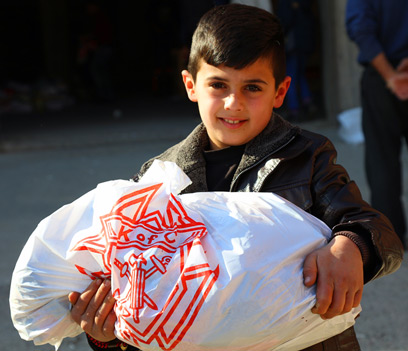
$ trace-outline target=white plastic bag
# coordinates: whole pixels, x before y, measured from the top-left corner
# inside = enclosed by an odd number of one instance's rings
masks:
[[[353,325],[358,308],[347,314],[325,321],[310,311],[315,302],[315,288],[304,288],[302,276],[303,260],[308,253],[325,244],[330,231],[322,222],[274,194],[266,193],[196,193],[177,196],[178,192],[189,184],[189,180],[175,164],[156,160],[140,182],[113,181],[100,184],[97,188],[43,220],[31,236],[20,256],[13,274],[10,295],[10,305],[13,322],[23,339],[32,340],[37,344],[49,343],[58,346],[63,338],[78,335],[82,331],[70,317],[67,295],[71,291],[83,291],[94,277],[111,277],[117,320],[114,331],[119,338],[144,350],[194,350],[233,351],[298,350],[337,334]]]
[[[362,129],[362,107],[357,107],[341,112],[337,117],[337,119],[340,124],[340,127],[338,131],[338,134],[343,141],[349,144],[359,144],[364,143],[365,139]]]

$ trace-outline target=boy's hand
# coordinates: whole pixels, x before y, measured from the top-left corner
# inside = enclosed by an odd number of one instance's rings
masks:
[[[340,235],[333,238],[328,245],[313,252],[306,257],[304,264],[304,284],[309,287],[317,282],[316,295],[316,304],[312,311],[313,313],[320,314],[323,319],[328,319],[349,312],[353,307],[357,307],[360,303],[362,296],[364,280],[363,275],[363,266],[361,254],[359,249],[349,238]]]
[[[109,278],[104,281],[100,279],[95,279],[82,294],[75,292],[70,293],[68,297],[72,305],[71,315],[75,322],[78,323],[85,332],[95,339],[102,342],[107,342],[117,338],[114,334],[114,325],[116,320],[116,316],[113,310],[115,300],[111,293],[111,284]]]

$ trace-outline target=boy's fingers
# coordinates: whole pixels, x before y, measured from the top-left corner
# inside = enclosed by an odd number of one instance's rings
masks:
[[[90,302],[94,296],[102,282],[102,280],[98,279],[96,280],[95,280],[87,287],[83,293],[78,296],[72,308],[71,313],[72,316],[75,321],[79,324],[80,324],[82,316],[87,310]],[[73,297],[76,295],[72,296]]]
[[[117,317],[113,309],[111,309],[110,314],[109,312],[105,320],[102,330],[103,336],[104,334],[106,338],[110,340],[114,339],[116,337],[114,333],[115,325],[115,323],[117,319]]]
[[[320,314],[323,319],[329,319],[342,314],[347,313],[351,311],[353,307],[357,307],[360,304],[362,296],[362,290],[358,290],[357,292],[349,292],[345,293],[341,292],[334,292],[333,300],[329,307],[325,312],[321,305],[319,310],[317,308],[312,312]]]
[[[111,282],[107,279],[101,284],[91,300],[81,323],[82,328],[88,333],[100,341],[109,341],[115,338],[114,331],[114,325],[116,320],[116,316],[113,312],[113,308],[115,304],[115,300],[112,295],[111,290]]]
[[[75,305],[80,295],[80,293],[76,292],[71,292],[68,296],[69,302],[73,305]]]
[[[347,293],[345,297],[345,300],[342,313],[345,313],[350,312],[353,307],[354,299],[354,295],[356,294],[351,293]]]
[[[104,302],[105,298],[106,297],[109,292],[110,294],[111,283],[109,279],[105,279],[102,284],[100,284],[92,298],[89,304],[91,308],[95,310],[95,312],[101,307]]]
[[[83,315],[83,319],[87,322],[86,326],[90,325],[92,329],[102,328],[102,325],[98,324],[96,327],[95,322],[95,318],[99,312],[100,309],[103,305],[106,296],[110,291],[110,280],[105,280],[100,284],[90,300]],[[100,323],[100,319],[98,322]]]
[[[314,307],[312,309],[312,313],[323,315],[327,312],[332,302],[333,296],[334,288],[332,285],[325,283],[325,280],[320,280],[317,285],[316,294],[316,303]]]
[[[106,321],[113,309],[116,300],[114,299],[110,290],[110,283],[109,285],[109,290],[103,297],[103,299],[98,308],[95,314],[95,321],[96,327],[101,329],[103,328]],[[101,296],[102,298],[102,294],[101,292]]]
[[[313,253],[310,253],[306,258],[304,262],[303,270],[303,274],[304,282],[305,286],[309,287],[315,284],[317,279],[317,255]]]
[[[334,289],[332,298],[331,302],[327,307],[326,311],[321,311],[322,318],[328,319],[341,314],[345,313],[345,306],[348,294],[344,293],[343,291],[338,289]]]
[[[115,300],[112,295],[111,290],[111,283],[109,279],[103,280],[98,279],[92,282],[82,294],[74,293],[69,294],[69,299],[74,302],[71,312],[71,315],[75,322],[79,324],[84,331],[96,339],[103,342],[115,339],[114,328],[116,317],[113,311]]]
[[[360,305],[362,297],[363,291],[363,289],[359,289],[361,290],[358,290],[354,296],[354,301],[352,307],[356,307]]]

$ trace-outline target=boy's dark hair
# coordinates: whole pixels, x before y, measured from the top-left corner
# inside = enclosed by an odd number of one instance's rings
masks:
[[[260,58],[270,58],[277,88],[286,76],[286,68],[283,30],[278,18],[269,12],[259,8],[240,4],[217,5],[202,16],[194,33],[189,57],[188,70],[195,81],[201,59],[213,66],[225,65],[237,69],[241,69],[255,62]]]

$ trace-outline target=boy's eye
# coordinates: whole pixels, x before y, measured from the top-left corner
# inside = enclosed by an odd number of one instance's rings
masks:
[[[246,90],[253,92],[257,92],[263,90],[257,85],[251,85],[253,84],[249,85],[246,88]]]
[[[211,83],[210,86],[214,89],[221,89],[225,88],[225,84],[221,82],[214,82],[216,83]]]

